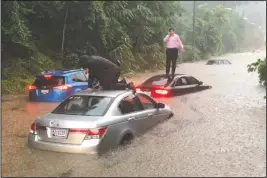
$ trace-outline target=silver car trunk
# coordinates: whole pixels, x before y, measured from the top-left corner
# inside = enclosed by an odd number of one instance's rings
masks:
[[[83,131],[92,128],[96,128],[96,121],[102,118],[103,117],[91,116],[81,116],[75,115],[53,114],[49,114],[40,119],[39,118],[36,122],[36,130],[38,135],[38,139],[43,141],[60,143],[73,144],[82,144],[83,141],[87,133]],[[81,132],[70,132],[70,129],[79,129],[84,130]],[[54,133],[57,132],[61,134],[60,136],[56,136],[52,133]]]

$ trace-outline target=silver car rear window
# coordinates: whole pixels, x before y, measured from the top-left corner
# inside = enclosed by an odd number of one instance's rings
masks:
[[[108,109],[112,101],[112,97],[96,96],[85,96],[75,95],[70,97],[60,104],[52,113],[57,114],[75,115],[88,116],[103,116],[106,112]]]

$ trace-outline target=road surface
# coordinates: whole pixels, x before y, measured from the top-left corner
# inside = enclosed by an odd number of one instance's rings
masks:
[[[142,136],[135,139],[132,144],[126,147],[120,148],[101,157],[89,155],[57,153],[31,149],[27,147],[27,137],[30,125],[36,118],[50,111],[57,104],[31,103],[27,102],[25,95],[6,96],[2,97],[2,176],[74,176],[78,177],[83,176],[222,176],[266,176],[266,112],[265,89],[258,85],[257,73],[247,73],[246,65],[260,57],[264,56],[265,52],[255,54],[247,53],[228,55],[222,58],[230,60],[233,64],[229,66],[207,66],[202,62],[182,64],[177,68],[177,72],[191,74],[205,83],[211,85],[212,89],[196,93],[162,100],[173,108],[175,115],[172,119],[159,125]],[[139,83],[152,74],[148,73],[137,76],[132,80]]]

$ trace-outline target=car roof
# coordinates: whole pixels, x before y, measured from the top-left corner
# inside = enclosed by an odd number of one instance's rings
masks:
[[[152,76],[149,78],[147,80],[154,77],[166,77],[166,74],[158,74],[160,75],[156,75]],[[184,76],[186,74],[176,74],[174,75],[175,77],[180,76]]]
[[[132,91],[134,90],[113,90],[105,91],[101,90],[103,91],[95,91],[91,92],[87,91],[80,91],[76,93],[75,94],[75,95],[84,96],[98,96],[111,97],[115,98],[120,95],[122,94],[129,93],[129,94],[134,92]]]
[[[175,74],[174,77],[174,79],[187,76],[191,76],[192,75],[182,74]],[[166,77],[166,74],[160,74],[162,75],[156,75],[149,78],[156,77]]]
[[[207,60],[210,61],[229,61],[226,59],[210,59],[212,60]]]
[[[38,75],[37,76],[49,75],[56,76],[68,76],[74,73],[79,72],[84,70],[80,69],[75,69],[73,70],[64,69],[60,70],[55,70],[45,71]]]
[[[175,80],[181,77],[191,77],[191,75],[183,74],[175,74],[174,77],[174,79],[166,85],[169,86],[175,81],[177,81]],[[166,77],[166,74],[158,74],[160,75],[155,75],[149,78],[142,83],[143,84],[148,80],[154,77]]]

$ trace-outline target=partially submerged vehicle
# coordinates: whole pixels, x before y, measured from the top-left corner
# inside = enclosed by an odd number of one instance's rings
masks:
[[[36,76],[36,78],[33,84],[27,86],[27,89],[29,93],[29,99],[30,101],[41,102],[58,102],[62,101],[71,95],[77,92],[78,91],[84,90],[88,88],[88,80],[82,69],[77,69],[75,70],[54,70],[50,71],[42,72],[42,74]]]
[[[231,65],[231,62],[227,60],[223,59],[218,59],[214,60],[208,60],[206,64],[207,65]]]
[[[85,75],[83,69],[77,69],[75,70],[54,70],[42,72],[41,74],[36,76],[34,83],[25,87],[29,93],[29,101],[40,102],[60,102],[79,91],[86,90],[88,87],[88,75]],[[129,85],[124,78],[118,82],[117,86],[118,90],[123,90],[127,87],[131,88],[133,84],[130,81]],[[95,80],[92,82],[92,86],[95,90],[101,87],[99,81]]]
[[[28,138],[28,143],[30,147],[59,152],[78,153],[100,153],[116,147],[121,144],[127,143],[137,135],[144,133],[150,128],[167,119],[173,116],[173,113],[170,107],[162,103],[158,103],[152,98],[143,93],[137,93],[132,90],[119,90],[115,91],[97,91],[91,92],[85,91],[81,91],[70,97],[60,104],[50,113],[38,119],[32,124]]]
[[[151,77],[135,88],[136,92],[142,92],[153,97],[164,97],[177,96],[190,93],[197,92],[202,90],[209,89],[212,87],[208,85],[204,85],[202,81],[197,80],[197,79],[190,75],[182,74],[175,74],[175,76],[173,80],[169,80],[165,74],[160,74],[162,75],[156,75]]]

